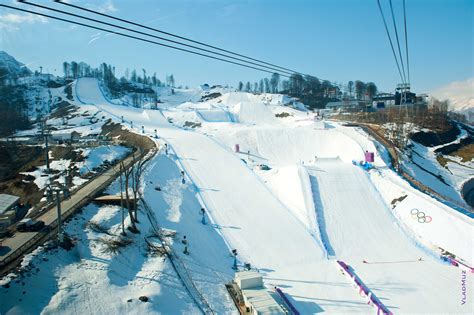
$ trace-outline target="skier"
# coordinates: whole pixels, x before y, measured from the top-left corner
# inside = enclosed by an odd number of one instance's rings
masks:
[[[183,244],[186,245],[187,245],[187,240],[186,235],[184,235],[182,241]]]
[[[184,174],[185,176],[184,171],[181,171],[182,179],[182,184],[185,184],[185,179]]]
[[[203,208],[201,208],[202,221],[201,221],[204,226],[206,224],[205,215],[205,209]]]
[[[166,142],[165,145],[165,154],[168,155],[168,146]]]

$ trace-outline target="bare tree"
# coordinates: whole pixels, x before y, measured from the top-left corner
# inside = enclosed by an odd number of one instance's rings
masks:
[[[120,173],[120,196],[121,214],[121,221],[122,235],[126,235],[124,225],[125,216],[124,213],[124,209],[123,190],[123,177],[124,169],[123,162],[121,162],[119,171]]]
[[[129,167],[128,169],[125,168],[123,162],[121,162],[122,168],[124,170],[123,172],[125,179],[125,199],[128,212],[130,219],[131,225],[128,229],[133,233],[137,233],[139,232],[136,226],[136,220],[134,217],[134,212],[130,202],[130,196],[129,192],[130,180],[132,175],[133,167]]]
[[[348,88],[349,93],[350,97],[352,97],[352,93],[354,89],[354,83],[353,81],[349,81],[347,86]]]
[[[131,169],[132,173],[132,183],[133,203],[133,209],[135,222],[138,223],[138,202],[140,185],[146,159],[144,153],[141,148],[139,151],[139,155],[136,159],[134,155],[133,167]]]

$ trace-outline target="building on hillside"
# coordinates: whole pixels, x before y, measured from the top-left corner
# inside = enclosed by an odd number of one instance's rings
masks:
[[[55,132],[50,134],[49,139],[51,142],[59,144],[76,142],[80,139],[81,134],[76,131],[71,131],[73,132]]]
[[[407,91],[406,94],[406,100],[407,101],[403,102],[403,93],[396,90],[395,94],[387,93],[380,93],[373,97],[372,102],[372,107],[375,109],[382,109],[399,106],[403,103],[405,105],[411,106],[416,105],[426,105],[427,96],[423,94],[418,96],[414,93]]]
[[[396,98],[395,100],[395,95],[390,93],[380,93],[373,97],[372,104],[374,109],[383,109],[392,106],[396,105],[395,104]]]
[[[327,109],[331,109],[329,110],[335,111],[339,110],[340,111],[361,109],[362,108],[360,102],[356,100],[340,100],[338,101],[328,102],[325,107]]]
[[[16,196],[7,194],[0,194],[0,231],[5,229],[16,221],[17,217],[19,202],[20,197]]]

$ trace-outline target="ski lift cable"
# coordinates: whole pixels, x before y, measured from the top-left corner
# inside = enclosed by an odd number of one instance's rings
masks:
[[[301,74],[301,72],[296,71],[286,68],[270,63],[241,54],[228,50],[224,49],[185,37],[161,30],[128,20],[109,15],[104,13],[98,12],[70,3],[65,2],[61,0],[53,0],[57,3],[77,9],[112,19],[129,24],[143,28],[183,40],[204,46],[210,48],[224,52],[247,59],[271,66],[297,74]]]
[[[402,72],[405,80],[405,84],[407,82],[406,77],[405,69],[402,55],[400,45],[397,27],[395,20],[393,6],[392,0],[389,0],[390,7],[391,11],[392,18],[394,30],[395,32],[398,49],[399,56],[402,69]]]
[[[50,10],[58,13],[67,15],[101,24],[117,28],[139,34],[147,36],[161,40],[184,46],[209,53],[214,54],[234,60],[243,62],[271,70],[291,75],[294,73],[292,72],[285,71],[277,68],[264,65],[243,59],[231,56],[210,50],[187,44],[177,41],[154,35],[118,25],[106,22],[91,18],[68,12],[45,6],[38,4],[32,3],[27,1],[19,0],[21,3],[37,7],[43,9]]]
[[[404,82],[404,78],[403,78],[402,74],[398,60],[393,44],[391,37],[389,32],[384,14],[382,8],[380,4],[380,0],[377,0],[378,5],[383,21],[385,28],[393,54],[393,55],[395,59],[398,71],[401,78],[402,82]]]
[[[81,26],[102,31],[145,42],[152,44],[177,50],[193,54],[228,63],[272,74],[275,72],[241,63],[213,56],[190,50],[154,41],[123,33],[79,22],[46,14],[42,13],[11,6],[10,5],[0,4],[0,7],[3,7],[23,12],[41,16],[64,22]],[[280,72],[279,74],[284,77],[290,78],[291,77]]]
[[[405,39],[406,57],[407,74],[408,84],[410,84],[410,75],[409,62],[408,45],[407,32],[407,28],[406,11],[405,0],[403,0],[403,4],[404,20]]]

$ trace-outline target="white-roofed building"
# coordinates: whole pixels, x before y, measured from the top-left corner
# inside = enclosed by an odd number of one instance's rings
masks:
[[[10,225],[15,221],[17,213],[17,208],[19,197],[17,196],[6,194],[0,194],[0,230],[4,229]]]
[[[234,281],[240,289],[246,305],[251,314],[259,315],[260,314],[287,314],[284,310],[272,296],[264,286],[262,276],[258,272],[252,271],[242,271],[236,273]]]

